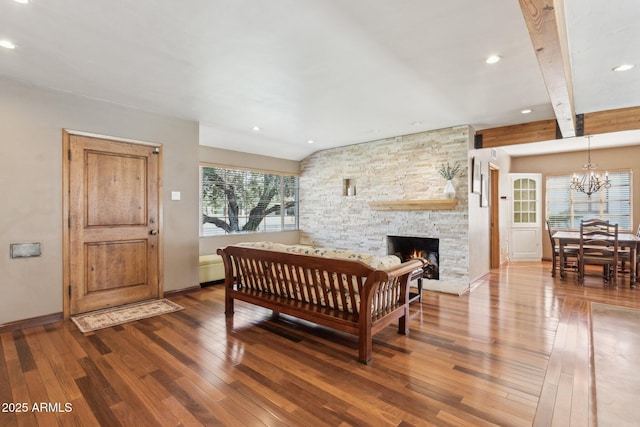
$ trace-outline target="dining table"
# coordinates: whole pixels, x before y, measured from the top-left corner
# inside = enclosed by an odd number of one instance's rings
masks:
[[[636,261],[637,252],[640,245],[640,238],[638,235],[631,233],[618,233],[618,245],[620,250],[630,250],[630,283],[632,288],[637,280]],[[580,231],[574,230],[560,230],[553,233],[552,238],[558,241],[559,249],[559,262],[560,274],[563,279],[565,277],[564,270],[565,261],[564,258],[564,248],[568,245],[580,245]]]

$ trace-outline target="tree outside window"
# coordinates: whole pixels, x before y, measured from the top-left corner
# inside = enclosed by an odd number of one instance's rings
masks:
[[[297,195],[298,191],[298,177],[293,175],[266,173],[258,171],[229,169],[219,167],[201,166],[201,236],[207,236],[224,234],[292,230],[298,229]]]

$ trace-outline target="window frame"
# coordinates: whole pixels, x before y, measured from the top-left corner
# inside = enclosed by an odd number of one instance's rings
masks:
[[[295,173],[228,165],[219,164],[207,162],[199,162],[199,237],[213,237],[226,236],[236,234],[246,234],[273,233],[295,231],[299,230],[299,174]],[[294,177],[294,215],[286,215],[287,209],[280,209],[280,226],[277,230],[267,229],[268,226],[262,221],[258,230],[242,230],[234,232],[229,232],[219,227],[213,226],[219,231],[215,233],[206,233],[203,218],[204,211],[203,190],[204,168],[212,168],[221,169],[235,173],[257,174],[278,176],[283,177]],[[283,205],[285,201],[285,180],[281,178],[279,193],[276,197],[278,201],[277,204]],[[237,216],[239,220],[248,218],[250,208],[246,207],[245,214]],[[293,217],[295,225],[287,227],[285,223],[288,217]],[[224,215],[219,217],[228,223],[229,215]],[[228,203],[225,196],[222,205],[226,207]]]
[[[579,221],[580,217],[599,218],[605,220],[615,217],[619,218],[624,217],[628,223],[628,227],[621,225],[620,231],[627,232],[634,232],[633,227],[633,169],[629,168],[608,170],[609,176],[612,179],[615,174],[627,174],[628,182],[624,182],[620,185],[612,185],[612,189],[602,189],[592,195],[589,203],[598,203],[598,214],[594,215],[592,210],[585,213],[576,212],[576,205],[587,202],[590,198],[583,196],[575,197],[576,191],[569,188],[569,186],[573,173],[565,173],[549,174],[545,175],[545,220],[549,221],[552,228],[557,229],[574,230],[579,228]],[[550,192],[549,180],[555,178],[560,178],[565,181],[561,188],[559,183],[557,189],[563,189],[566,184],[568,198],[567,203],[568,211],[566,215],[567,219],[561,224],[550,217],[559,215],[550,211],[551,204],[557,204],[559,199],[554,199],[550,204]],[[609,196],[612,192],[619,192],[619,188],[623,188],[628,185],[628,197],[610,199]],[[615,202],[623,205],[628,202],[628,213],[621,210],[611,210],[609,205]]]

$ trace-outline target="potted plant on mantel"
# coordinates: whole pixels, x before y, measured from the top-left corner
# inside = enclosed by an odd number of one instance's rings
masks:
[[[447,180],[447,183],[444,190],[444,194],[446,198],[451,199],[455,198],[456,190],[452,183],[453,178],[457,175],[460,170],[460,165],[457,161],[452,168],[448,161],[445,166],[444,162],[438,170],[441,176]]]

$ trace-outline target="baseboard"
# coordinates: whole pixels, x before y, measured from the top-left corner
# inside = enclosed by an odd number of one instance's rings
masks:
[[[0,325],[0,333],[7,332],[11,332],[17,330],[24,329],[37,326],[40,326],[64,320],[63,312],[46,315],[31,318]]]
[[[177,290],[166,291],[164,292],[164,296],[165,298],[169,298],[181,295],[187,294],[201,290],[201,286],[197,285],[199,286],[195,286],[181,289]]]
[[[215,285],[223,284],[225,281],[225,279],[219,279],[221,280],[217,280],[206,282],[199,283],[201,287],[205,287]]]

